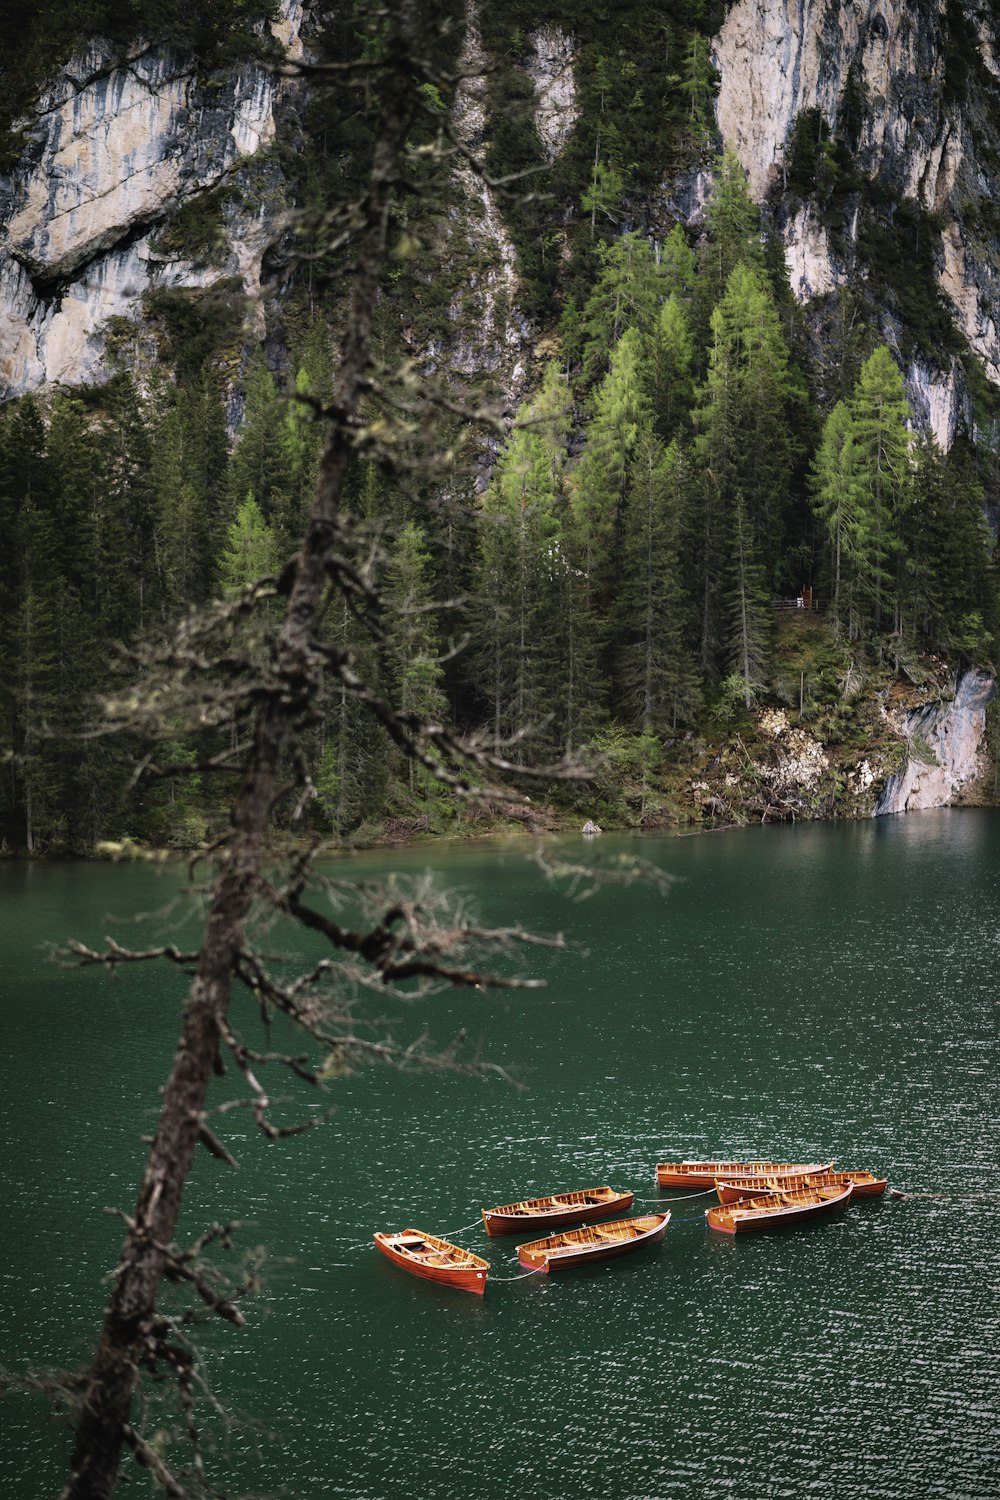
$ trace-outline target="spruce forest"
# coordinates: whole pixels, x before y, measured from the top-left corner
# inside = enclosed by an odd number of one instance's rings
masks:
[[[783,711],[825,747],[827,767],[806,798],[763,805],[764,815],[835,816],[845,811],[846,765],[882,734],[872,707],[878,693],[993,661],[999,624],[993,529],[998,503],[996,397],[935,281],[932,210],[856,168],[847,99],[839,129],[801,112],[770,197],[755,202],[742,163],[718,131],[712,42],[727,8],[709,3],[565,5],[514,0],[478,8],[480,151],[513,255],[511,274],[456,162],[427,151],[425,173],[393,212],[393,258],[380,295],[374,341],[384,367],[448,375],[455,402],[425,439],[427,463],[401,484],[359,442],[348,481],[357,559],[390,608],[376,621],[336,594],[323,625],[330,642],[407,715],[451,722],[518,766],[582,759],[590,780],[548,789],[523,818],[641,827],[762,815],[753,794],[707,807],[690,790],[708,766],[753,759],[762,713]],[[146,747],[110,727],[104,702],[126,700],[144,654],[194,608],[241,597],[262,576],[277,580],[297,545],[315,486],[344,319],[343,265],[323,237],[322,211],[361,181],[371,143],[357,84],[330,88],[317,73],[296,78],[283,95],[277,137],[232,184],[170,205],[156,229],[160,246],[206,268],[219,264],[236,198],[274,213],[262,302],[254,308],[226,279],[145,294],[141,317],[106,327],[106,380],[21,394],[0,410],[0,749],[0,832],[7,852],[89,854],[104,844],[194,848],[217,836],[229,813],[226,786],[204,769],[241,736],[223,701],[200,730],[181,720],[137,778]],[[491,826],[398,748],[346,690],[328,702],[305,742],[315,796],[302,815],[318,836],[364,841]],[[267,5],[219,7],[214,30],[171,7],[76,7],[50,0],[7,43],[4,168],[17,174],[20,121],[33,93],[96,29],[124,50],[138,37],[195,54],[206,75],[267,55]],[[808,202],[834,237],[858,223],[854,273],[809,307],[792,295],[782,235],[790,213]],[[574,36],[575,111],[555,156],[541,138],[526,64],[530,35],[544,24]],[[956,361],[967,391],[965,420],[945,453],[911,407],[903,374],[913,357]],[[308,54],[319,64],[360,58],[373,41],[358,4],[312,15]],[[471,85],[426,85],[425,141]],[[441,75],[462,73],[466,10],[450,6],[454,24]],[[664,183],[706,183],[698,213],[685,211]],[[373,383],[365,423],[404,421]],[[265,601],[254,614],[255,650],[266,653],[275,607]],[[515,325],[530,357],[508,360],[497,330]],[[958,54],[948,77],[968,93],[978,86]],[[470,433],[457,407],[485,409],[491,420]]]

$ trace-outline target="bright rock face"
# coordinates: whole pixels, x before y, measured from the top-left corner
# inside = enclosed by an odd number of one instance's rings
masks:
[[[536,91],[535,123],[548,160],[552,162],[565,146],[579,113],[576,102],[576,87],[573,65],[576,49],[572,38],[558,27],[544,27],[532,36],[533,56],[527,70]]]
[[[933,703],[904,715],[897,727],[899,733],[915,744],[919,753],[911,754],[904,768],[890,778],[874,811],[874,816],[951,805],[962,788],[980,772],[979,753],[985,727],[986,709],[995,691],[995,681],[991,674],[972,669],[959,678],[953,701]],[[936,764],[929,764],[925,750],[930,751]]]
[[[946,0],[926,0],[917,6],[866,0],[845,6],[838,0],[737,0],[716,39],[715,52],[722,79],[717,108],[719,127],[746,167],[754,197],[763,198],[773,177],[779,178],[784,149],[798,112],[817,107],[829,126],[836,123],[850,74],[864,99],[863,122],[855,155],[862,170],[870,174],[888,166],[912,196],[922,189],[929,208],[940,206],[949,193],[960,148],[951,120],[940,118],[938,108],[923,116],[905,106],[918,94],[933,98],[942,82],[942,53],[939,21],[946,9]]]
[[[988,378],[1000,385],[1000,249],[966,221],[968,203],[996,198],[994,142],[983,140],[984,123],[972,105],[944,89],[948,0],[923,0],[905,5],[896,0],[737,0],[715,40],[715,60],[722,76],[716,114],[724,140],[734,148],[748,174],[751,190],[758,201],[782,185],[785,153],[798,113],[816,108],[831,130],[842,129],[849,94],[853,101],[852,153],[861,174],[882,178],[904,197],[914,198],[943,219],[938,259],[941,288],[953,306],[956,323],[983,362]],[[825,231],[807,209],[799,209],[783,225],[792,288],[801,302],[823,295],[845,281],[852,268],[837,261]],[[938,371],[916,366],[906,373],[917,413],[945,448],[953,440],[960,402],[953,369]],[[995,75],[997,43],[991,18],[982,10],[972,17],[983,66]]]
[[[140,49],[122,65],[99,43],[73,60],[41,99],[32,118],[23,123],[30,143],[5,193],[0,183],[0,400],[50,382],[75,383],[103,376],[103,326],[109,317],[134,314],[144,291],[159,286],[205,285],[205,270],[156,254],[155,228],[180,201],[219,184],[274,138],[277,83],[271,74],[255,64],[200,82],[192,60],[160,49]],[[250,295],[259,287],[259,264],[249,267],[232,249],[232,265],[216,268],[209,281],[238,273]],[[282,42],[295,53],[301,0],[285,0],[279,25]],[[242,238],[237,214],[229,234],[234,243]]]
[[[457,330],[472,325],[476,331],[473,338],[461,332],[450,346],[431,349],[432,359],[446,357],[449,370],[470,378],[485,369],[498,377],[511,397],[520,397],[528,382],[527,364],[530,330],[517,305],[520,291],[516,252],[495,195],[487,181],[466,162],[461,160],[454,171],[462,205],[450,215],[450,257],[458,267],[471,256],[467,289],[451,303],[451,316]],[[482,45],[476,5],[470,0],[466,8],[466,32],[458,67],[464,78],[456,90],[452,121],[456,134],[472,155],[481,156],[487,133],[487,59]],[[467,295],[475,311],[463,310],[463,296]]]

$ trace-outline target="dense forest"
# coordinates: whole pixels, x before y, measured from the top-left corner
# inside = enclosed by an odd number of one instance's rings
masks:
[[[456,418],[434,437],[447,462],[400,486],[359,448],[350,482],[358,545],[392,610],[375,622],[340,599],[326,618],[328,636],[406,711],[482,733],[518,763],[582,755],[595,769],[587,791],[553,791],[553,809],[643,825],[674,818],[670,767],[722,734],[748,733],[761,706],[789,704],[830,743],[851,734],[857,685],[882,672],[918,680],[929,655],[959,666],[991,662],[999,619],[990,522],[998,499],[991,391],[956,329],[923,256],[925,213],[853,173],[849,141],[800,116],[782,191],[820,201],[831,220],[861,203],[874,266],[825,300],[821,336],[789,288],[777,203],[755,204],[738,160],[716,133],[710,40],[723,6],[624,4],[610,29],[600,8],[515,2],[478,15],[488,70],[486,169],[505,180],[545,162],[525,66],[528,33],[543,20],[574,33],[578,116],[559,155],[499,198],[516,257],[517,315],[530,332],[535,358],[515,397],[494,361],[467,370],[482,305],[467,291],[496,273],[497,252],[482,233],[456,242],[470,204],[460,176],[434,156],[398,216],[395,265],[383,288],[376,334],[382,360],[438,370],[453,360],[455,391],[504,414],[503,433],[463,441]],[[302,84],[290,97],[270,161],[302,216],[298,237],[275,233],[267,338],[250,336],[246,308],[231,287],[149,294],[143,322],[111,329],[113,376],[103,385],[23,396],[0,411],[0,742],[5,752],[0,824],[6,850],[85,853],[106,839],[190,848],[225,822],[226,789],[198,768],[240,736],[223,712],[198,735],[182,724],[156,755],[155,775],[134,777],[140,746],[101,721],[101,699],[126,692],[139,653],[187,611],[279,574],[295,548],[316,477],[323,433],[313,417],[332,390],[342,315],[342,269],[321,244],[315,211],[352,189],[368,150],[352,91]],[[344,838],[454,828],[468,816],[434,778],[405,758],[346,693],[327,708],[309,743],[315,829]],[[260,53],[263,6],[231,7],[211,34],[175,9],[46,6],[13,47],[32,85],[94,24],[123,46],[136,33],[198,51],[208,71]],[[974,420],[945,454],[913,418],[900,368],[900,349],[950,350],[964,362]],[[161,239],[210,265],[227,220],[226,190],[186,200],[160,226]],[[663,180],[710,171],[711,193],[696,224],[663,209]],[[355,56],[364,39],[342,11],[323,19],[311,41],[319,59]],[[816,604],[805,632],[775,605]],[[9,146],[22,96],[8,100]]]

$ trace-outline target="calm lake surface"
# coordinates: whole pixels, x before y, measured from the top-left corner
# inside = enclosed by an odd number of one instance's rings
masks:
[[[243,1247],[268,1246],[268,1278],[242,1334],[220,1323],[205,1330],[210,1380],[223,1403],[257,1425],[235,1429],[211,1462],[221,1490],[374,1500],[402,1497],[686,1497],[986,1500],[996,1495],[1000,1372],[997,981],[1000,974],[1000,815],[956,810],[856,825],[759,828],[687,839],[601,842],[600,855],[632,850],[679,877],[667,896],[637,886],[571,902],[517,853],[479,846],[363,857],[349,867],[359,875],[434,867],[444,882],[470,893],[489,922],[564,932],[577,947],[560,956],[533,949],[523,962],[550,982],[540,993],[445,995],[391,1023],[396,1036],[414,1036],[425,1022],[443,1044],[463,1026],[488,1058],[515,1067],[525,1089],[463,1077],[369,1072],[331,1085],[338,1112],[329,1126],[276,1147],[255,1136],[240,1112],[224,1121],[239,1172],[203,1157],[186,1202],[184,1240],[217,1218],[244,1219]],[[44,943],[67,936],[147,943],[167,930],[151,913],[178,891],[181,876],[119,866],[0,867],[4,1252],[0,1268],[0,1359],[18,1369],[81,1362],[91,1350],[120,1236],[104,1205],[131,1206],[175,1036],[183,979],[149,966],[117,980],[99,972],[65,973],[45,963]],[[705,1197],[678,1201],[662,1249],[564,1276],[515,1280],[514,1241],[485,1239],[478,1208],[537,1193],[610,1182],[654,1200],[656,1160],[728,1154],[815,1158],[882,1172],[913,1197],[855,1204],[836,1221],[734,1241],[705,1232]],[[14,1396],[0,1412],[0,1493],[8,1500],[58,1494],[69,1441],[36,1398]],[[483,1299],[435,1288],[399,1273],[371,1248],[371,1231],[412,1225],[453,1237],[489,1258],[494,1272]]]

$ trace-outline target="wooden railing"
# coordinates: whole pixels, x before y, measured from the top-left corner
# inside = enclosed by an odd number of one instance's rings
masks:
[[[802,596],[774,599],[774,606],[777,611],[808,612],[821,612],[822,608],[820,602],[816,596]]]

